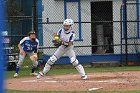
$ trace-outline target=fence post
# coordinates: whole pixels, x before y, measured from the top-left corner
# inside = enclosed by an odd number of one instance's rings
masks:
[[[33,0],[32,3],[32,30],[33,30],[37,33],[37,20],[36,7],[36,0]],[[37,35],[38,35],[39,34],[37,34]]]
[[[139,38],[139,27],[140,29],[139,24],[139,19],[140,21],[139,16],[139,9],[140,11],[139,6],[139,0],[136,0],[136,6],[137,18],[137,38]]]
[[[124,27],[124,31],[125,45],[125,65],[129,65],[127,64],[128,58],[128,53],[127,49],[128,51],[127,40],[127,7],[126,3],[127,5],[127,0],[123,0],[123,7],[124,5],[123,10],[124,8],[123,15],[123,21]]]
[[[122,43],[123,45],[122,41],[123,35],[122,37],[123,29],[122,25],[123,26],[122,24],[123,22],[122,18],[122,15],[123,11],[122,13],[123,9],[123,5],[121,5],[120,10],[120,26],[121,34],[120,32],[121,36],[120,34],[121,40],[121,60],[120,64],[122,67],[123,63],[123,58],[122,60],[123,56],[122,50],[123,52],[122,48],[123,47]]]

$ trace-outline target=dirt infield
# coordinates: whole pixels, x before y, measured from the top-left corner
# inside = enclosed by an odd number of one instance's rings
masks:
[[[6,80],[6,89],[16,90],[33,91],[84,91],[101,90],[107,91],[130,90],[140,90],[140,71],[132,71],[128,72],[113,72],[95,73],[89,73],[88,76],[88,80],[81,80],[78,74],[61,75],[51,76],[46,76],[40,79],[41,80],[36,80],[36,78],[34,77],[20,78],[15,78]]]

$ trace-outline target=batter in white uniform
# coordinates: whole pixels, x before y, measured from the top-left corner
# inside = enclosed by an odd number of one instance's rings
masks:
[[[83,67],[76,58],[75,51],[74,53],[73,47],[74,49],[73,43],[75,38],[75,34],[72,30],[74,23],[72,19],[66,19],[63,24],[63,28],[58,31],[58,32],[53,35],[58,36],[59,36],[59,37],[62,42],[61,46],[59,46],[55,53],[50,57],[45,65],[44,69],[42,70],[44,71],[39,72],[38,77],[37,75],[37,79],[40,79],[41,77],[42,76],[48,72],[53,64],[62,56],[65,54],[70,58],[70,61],[72,64],[77,70],[80,74],[82,79],[87,79],[87,76]]]

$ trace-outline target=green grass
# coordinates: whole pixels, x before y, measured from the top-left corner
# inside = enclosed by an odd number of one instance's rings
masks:
[[[85,68],[85,71],[88,73],[92,73],[107,72],[111,72],[126,71],[140,71],[140,66],[129,66],[125,67],[108,67],[104,68],[106,67],[102,68],[90,68],[92,67]],[[68,69],[64,68],[54,68],[56,67],[52,68],[48,74],[51,75],[57,75],[70,74],[74,74],[78,73],[76,69],[72,68],[66,68]],[[25,77],[29,76],[29,75],[31,71],[31,67],[24,69],[22,68],[19,72],[19,76],[21,77]],[[16,71],[6,71],[6,77],[9,78],[13,78],[13,76],[15,72]],[[39,72],[39,71],[40,70],[36,71]]]
[[[86,67],[85,69],[87,73],[91,73],[102,72],[111,72],[126,71],[140,71],[140,66],[127,66],[123,67],[104,67],[100,68],[102,67],[98,68]],[[50,70],[49,75],[56,75],[71,74],[76,74],[77,72],[72,65],[56,65]],[[20,69],[19,73],[20,77],[25,77],[29,76],[29,75],[31,71],[32,62],[29,58],[29,56],[26,56],[24,61]],[[6,71],[6,78],[13,78],[14,73],[16,72],[14,71]],[[37,72],[41,71],[40,70],[39,68]],[[25,68],[25,66],[28,66],[28,68]]]
[[[69,92],[58,92],[44,91],[45,92],[41,91],[43,92],[31,91],[22,91],[10,90],[6,90],[6,93],[140,93],[140,89],[139,91],[94,91],[88,92],[90,91],[80,92],[75,92],[77,91]]]

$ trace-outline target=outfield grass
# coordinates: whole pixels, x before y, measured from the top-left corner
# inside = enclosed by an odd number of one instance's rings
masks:
[[[104,67],[96,68],[88,67],[84,67],[87,73],[91,73],[102,72],[111,72],[126,71],[140,71],[140,66],[127,66],[123,67]],[[77,69],[76,71],[72,65],[56,65],[50,70],[49,75],[56,75],[60,74],[58,75],[67,74],[73,74],[77,73]],[[25,77],[29,76],[29,75],[31,72],[32,61],[29,59],[29,56],[26,56],[24,61],[19,72],[20,77]],[[15,72],[16,71],[6,71],[6,78],[13,78],[13,76]],[[37,72],[41,71],[40,70],[39,68]]]
[[[140,71],[140,66],[128,66],[126,67],[111,67],[97,68],[90,68],[92,67],[85,68],[86,72],[89,73],[105,72],[111,72],[126,71]],[[48,74],[51,75],[57,75],[70,74],[74,74],[78,73],[76,69],[72,68],[66,68],[68,69],[64,68],[53,68],[53,70],[52,68]],[[29,75],[31,71],[31,67],[27,68],[25,68],[20,70],[19,75],[21,77],[25,77],[29,76]],[[15,72],[16,71],[6,71],[6,77],[9,78],[13,78],[13,76]],[[39,71],[40,70],[36,71],[39,72]]]
[[[140,93],[140,91],[89,91],[91,92],[87,91],[83,92],[84,91],[80,92],[75,92],[77,91],[69,92],[58,92],[54,91],[56,92],[48,91],[41,92],[31,91],[20,91],[10,90],[6,90],[6,93]]]

